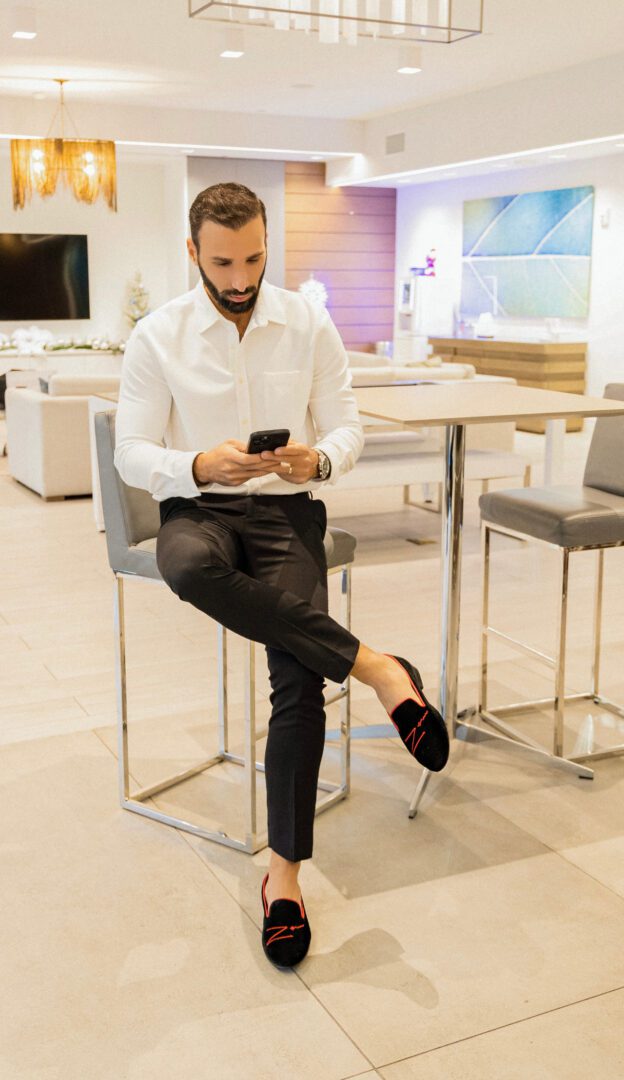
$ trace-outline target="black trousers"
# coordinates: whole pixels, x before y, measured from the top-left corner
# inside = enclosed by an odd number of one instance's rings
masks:
[[[265,757],[269,846],[281,856],[294,862],[311,857],[318,774],[324,745],[325,719],[323,696],[324,676],[341,683],[353,666],[360,642],[327,614],[327,569],[323,540],[326,527],[326,506],[303,491],[292,495],[238,496],[204,494],[194,499],[172,498],[161,503],[161,526],[157,540],[157,563],[163,579],[176,594],[236,633],[266,645],[271,687],[271,713]]]

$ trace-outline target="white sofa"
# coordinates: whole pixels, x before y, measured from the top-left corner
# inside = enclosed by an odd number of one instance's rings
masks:
[[[92,491],[88,413],[89,395],[101,393],[117,393],[120,381],[119,375],[71,375],[53,374],[49,376],[47,393],[30,387],[8,387],[6,393],[6,417],[9,470],[12,477],[48,500],[74,495],[89,495]]]
[[[369,353],[347,350],[347,355],[353,378],[353,385],[380,384],[395,381],[417,379],[441,381],[470,379],[475,376],[476,369],[472,364],[445,362],[438,356],[432,356],[423,361],[398,364],[388,358]]]
[[[371,418],[364,423],[366,441],[362,454],[354,470],[341,479],[335,487],[342,489],[363,489],[375,487],[403,486],[405,503],[411,503],[410,486],[421,484],[424,488],[424,500],[438,508],[443,469],[444,428],[424,428],[419,431],[408,431]],[[525,485],[530,484],[531,472],[529,460],[514,452],[514,423],[486,425],[469,425],[466,438],[465,480],[480,480],[482,490],[486,491],[489,480],[521,477]],[[396,365],[391,360],[369,353],[347,351],[354,387],[385,384],[413,380],[437,382],[467,380],[483,382],[516,382],[512,379],[476,375],[474,365],[443,362],[439,357],[432,357],[422,363]],[[437,487],[437,499],[432,499],[431,485]]]

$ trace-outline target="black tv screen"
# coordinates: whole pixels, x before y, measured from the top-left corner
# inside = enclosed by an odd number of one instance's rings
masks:
[[[87,242],[87,235],[0,233],[0,321],[86,319],[90,318]]]

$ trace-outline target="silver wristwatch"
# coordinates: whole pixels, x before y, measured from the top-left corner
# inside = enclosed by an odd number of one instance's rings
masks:
[[[322,450],[315,448],[318,455],[318,465],[317,474],[313,479],[321,481],[325,481],[331,476],[331,462],[329,458]]]

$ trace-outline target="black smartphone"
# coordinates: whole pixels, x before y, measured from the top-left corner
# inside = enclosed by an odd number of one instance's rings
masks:
[[[246,453],[251,454],[258,454],[264,451],[272,451],[287,444],[290,437],[290,431],[287,429],[272,429],[252,432],[250,435]]]

